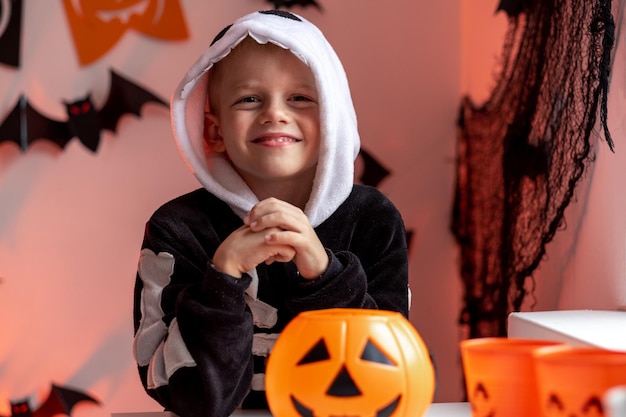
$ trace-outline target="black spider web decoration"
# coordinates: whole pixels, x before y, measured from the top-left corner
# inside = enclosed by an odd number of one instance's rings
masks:
[[[451,228],[461,249],[461,276],[464,286],[463,305],[459,320],[470,338],[506,335],[508,313],[519,310],[528,291],[525,285],[543,258],[546,246],[563,224],[564,212],[573,197],[576,185],[593,158],[592,146],[599,133],[594,131],[599,113],[601,129],[608,145],[613,151],[613,143],[607,125],[607,100],[611,55],[616,31],[609,0],[524,0],[521,14],[510,16],[502,57],[502,69],[491,97],[480,107],[467,98],[462,101],[459,120],[457,178]]]

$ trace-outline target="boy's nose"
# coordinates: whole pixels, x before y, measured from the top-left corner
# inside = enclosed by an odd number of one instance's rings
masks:
[[[282,102],[282,100],[267,100],[262,113],[260,117],[262,123],[273,123],[286,122],[288,119],[288,114],[285,103]]]

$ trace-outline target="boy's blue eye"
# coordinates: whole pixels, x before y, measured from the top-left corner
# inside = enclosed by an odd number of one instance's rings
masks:
[[[241,99],[240,98],[240,102],[245,103],[253,103],[259,101],[254,97],[245,97]]]
[[[291,99],[294,101],[313,101],[308,97],[300,95],[296,96],[295,96]]]

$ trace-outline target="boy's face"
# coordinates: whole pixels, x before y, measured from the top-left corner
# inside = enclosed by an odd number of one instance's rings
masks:
[[[256,183],[268,186],[268,181],[295,181],[303,186],[314,178],[320,142],[319,111],[317,91],[313,74],[305,64],[289,51],[271,44],[261,45],[246,38],[232,53],[217,64],[210,80],[211,86],[210,99],[211,113],[207,115],[212,124],[206,133],[209,145],[217,152],[226,152],[236,169],[253,190]]]

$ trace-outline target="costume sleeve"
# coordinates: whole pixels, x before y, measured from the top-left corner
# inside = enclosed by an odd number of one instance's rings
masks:
[[[318,278],[313,280],[298,279],[294,284],[287,306],[295,312],[316,309],[339,307],[346,308],[365,308],[398,311],[408,318],[408,259],[405,227],[400,214],[390,201],[377,191],[368,188],[366,193],[352,198],[338,210],[330,221],[316,229],[329,254],[330,263],[327,271]]]
[[[136,278],[134,315],[135,333],[133,348],[142,382],[148,394],[158,401],[165,409],[184,416],[228,416],[235,410],[248,392],[252,375],[251,349],[253,328],[251,315],[245,300],[245,290],[251,282],[247,274],[240,279],[218,272],[210,264],[210,258],[205,248],[217,245],[205,241],[201,243],[190,227],[182,222],[158,222],[151,220],[147,225]]]

